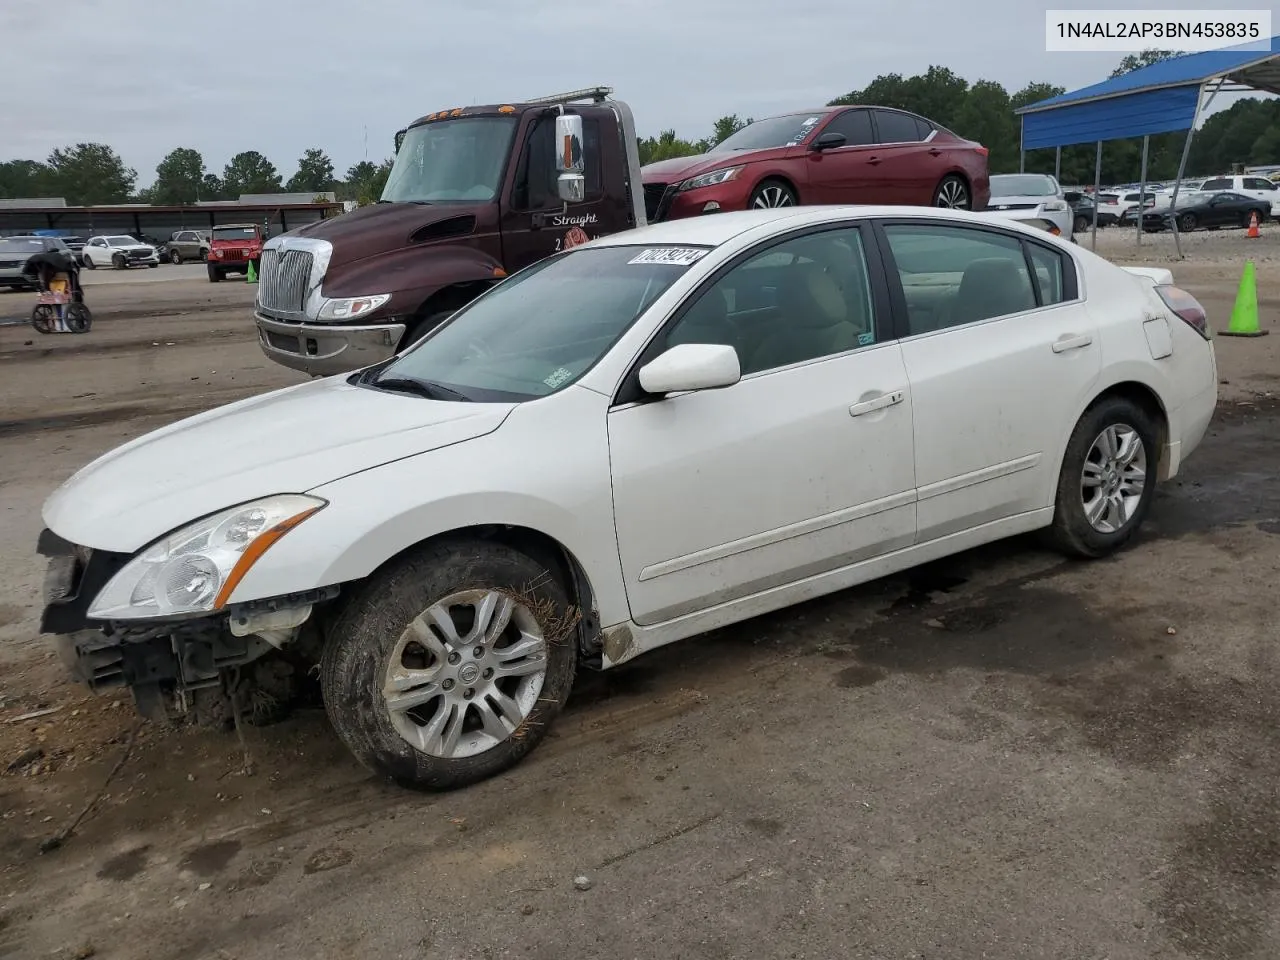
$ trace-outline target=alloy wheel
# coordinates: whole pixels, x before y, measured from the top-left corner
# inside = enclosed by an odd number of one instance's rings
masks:
[[[752,203],[752,208],[763,209],[794,206],[794,199],[788,190],[780,185],[770,184],[759,190]]]
[[[956,179],[949,179],[940,184],[935,206],[952,209],[969,209],[969,202],[967,191],[963,183]]]
[[[537,702],[546,677],[548,649],[540,624],[529,608],[506,593],[494,590],[467,590],[443,598],[411,621],[392,650],[381,693],[396,732],[414,748],[434,758],[459,759],[483,753],[510,737],[521,726]]]
[[[1094,441],[1085,460],[1081,477],[1081,498],[1086,519],[1095,530],[1105,534],[1116,533],[1126,525],[1140,504],[1145,486],[1147,466],[1146,447],[1137,431],[1125,424],[1114,424],[1105,428]]]

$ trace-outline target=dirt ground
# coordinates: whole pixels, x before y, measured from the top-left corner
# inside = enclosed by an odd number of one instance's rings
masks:
[[[1280,952],[1280,671],[1272,596],[1280,566],[1280,337],[1217,340],[1223,402],[1207,441],[1157,498],[1149,525],[1132,548],[1107,561],[1069,564],[1024,539],[1003,543],[659,651],[615,671],[585,677],[548,740],[512,774],[448,796],[421,795],[386,786],[355,766],[316,710],[247,734],[251,774],[234,736],[139,726],[127,696],[94,697],[65,679],[37,625],[42,564],[33,552],[43,497],[91,457],[171,419],[300,379],[263,359],[249,323],[250,285],[141,280],[94,285],[91,336],[39,338],[26,327],[0,327],[0,957],[177,960],[316,958],[967,958],[1273,960]],[[1280,231],[1253,242],[1229,233],[1196,236],[1173,273],[1225,327],[1245,255],[1256,259],[1264,327],[1274,328],[1280,296]],[[1104,230],[1098,252],[1126,262],[1166,262],[1158,246]],[[39,845],[83,811],[137,733],[130,753],[103,797],[61,848],[42,854]],[[0,316],[24,311],[10,293],[0,296]]]

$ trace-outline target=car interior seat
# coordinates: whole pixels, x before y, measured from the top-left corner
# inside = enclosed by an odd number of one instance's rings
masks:
[[[994,257],[972,261],[965,269],[950,312],[950,324],[958,325],[1035,308],[1036,300],[1024,262],[1010,258]]]
[[[851,320],[852,313],[839,284],[818,262],[812,262],[791,267],[779,292],[779,316],[774,326],[752,353],[743,373],[756,372],[850,350],[857,346],[860,329]]]

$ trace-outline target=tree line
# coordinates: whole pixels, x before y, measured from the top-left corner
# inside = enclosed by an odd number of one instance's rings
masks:
[[[72,205],[136,202],[171,205],[238,198],[242,193],[336,193],[340,199],[369,203],[379,198],[391,168],[391,159],[355,163],[339,178],[330,157],[319,147],[308,148],[298,160],[296,172],[286,181],[269,158],[254,149],[235,154],[219,173],[208,170],[200,152],[188,147],[175,148],[157,165],[152,185],[138,190],[138,176],[108,144],[80,143],[53,150],[45,161],[23,159],[0,162],[0,198],[63,197]],[[915,112],[988,147],[991,173],[1017,172],[1020,158],[1020,121],[1014,109],[1066,92],[1062,87],[1034,82],[1012,93],[992,80],[967,81],[945,67],[931,65],[925,73],[907,77],[895,73],[878,76],[865,87],[832,99],[828,105],[863,103],[895,107]],[[1280,100],[1246,98],[1210,118],[1193,138],[1187,173],[1205,175],[1229,171],[1232,164],[1280,163]],[[641,163],[703,153],[752,121],[732,114],[718,119],[706,138],[681,139],[673,128],[639,141]],[[1103,144],[1102,183],[1137,181],[1141,165],[1141,140],[1120,140]],[[1168,180],[1176,175],[1186,133],[1180,132],[1151,136],[1147,180]],[[1060,178],[1067,185],[1094,182],[1095,146],[1089,144],[1062,148]],[[1172,56],[1170,51],[1151,50],[1125,57],[1112,73],[1113,77]],[[1055,165],[1055,150],[1028,151],[1026,171],[1052,173]]]

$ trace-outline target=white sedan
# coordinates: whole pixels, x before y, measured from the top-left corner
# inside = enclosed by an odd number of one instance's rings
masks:
[[[1203,309],[1162,270],[1123,269],[1031,227],[943,209],[798,207],[679,220],[605,237],[540,262],[501,282],[403,354],[354,374],[315,380],[207,412],[136,439],[83,468],[46,501],[40,551],[51,558],[44,621],[95,688],[131,679],[137,703],[152,714],[229,716],[224,697],[254,704],[289,695],[286,664],[318,663],[327,711],[340,737],[364,764],[402,783],[439,789],[467,785],[512,766],[538,742],[566,700],[580,663],[610,668],[653,648],[1011,535],[1042,529],[1064,552],[1094,558],[1121,548],[1147,516],[1157,482],[1174,476],[1201,440],[1217,403],[1215,356]]]
[[[156,248],[130,236],[116,235],[95,237],[87,241],[81,253],[81,258],[86,268],[109,267],[120,269],[143,265],[154,268],[160,263]]]

